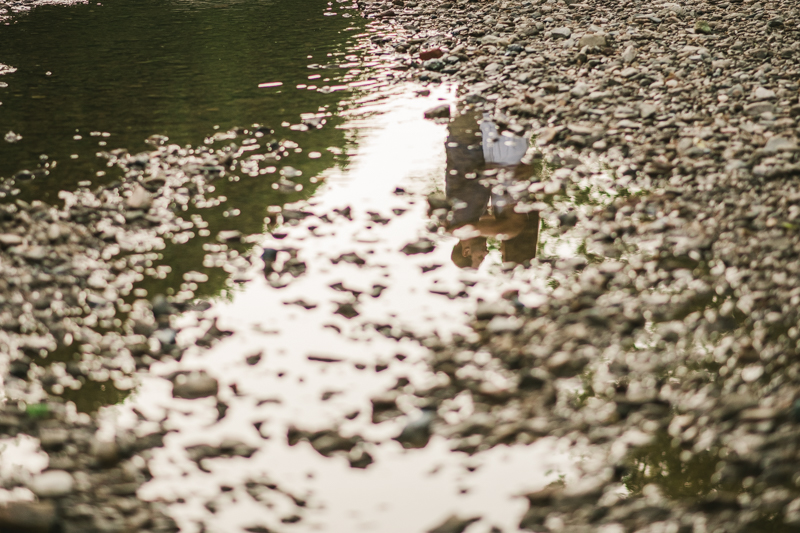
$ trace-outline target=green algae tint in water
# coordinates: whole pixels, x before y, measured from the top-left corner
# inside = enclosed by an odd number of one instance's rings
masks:
[[[13,144],[0,141],[0,187],[19,189],[1,200],[25,199],[57,203],[60,190],[73,190],[88,179],[93,187],[112,182],[123,173],[97,154],[119,148],[135,153],[154,149],[143,141],[153,134],[169,136],[169,143],[197,146],[210,142],[207,137],[235,128],[250,128],[254,124],[269,125],[259,143],[264,147],[279,140],[292,139],[277,166],[290,165],[302,170],[302,190],[286,193],[272,188],[279,174],[248,176],[241,168],[214,182],[215,196],[227,198],[218,205],[189,207],[181,216],[207,229],[184,243],[168,239],[152,265],[169,267],[165,276],[145,276],[137,285],[149,297],[181,291],[186,272],[199,271],[209,276],[194,292],[196,298],[214,298],[226,288],[229,275],[221,269],[203,266],[207,243],[215,243],[218,232],[232,229],[247,235],[264,231],[266,208],[313,196],[318,184],[313,177],[342,162],[353,136],[337,126],[345,120],[337,115],[353,96],[347,92],[325,92],[324,87],[340,86],[370,74],[359,62],[367,45],[355,35],[363,30],[363,21],[347,6],[331,8],[321,0],[278,2],[248,0],[222,4],[195,2],[115,1],[69,7],[41,6],[0,29],[0,62],[18,70],[1,78],[8,86],[0,89],[0,134],[13,130],[23,139]],[[75,402],[79,410],[90,412],[101,406],[123,400],[130,391],[117,389],[112,381],[87,381],[77,390],[66,389],[62,396]],[[79,361],[78,346],[61,345],[37,364]],[[21,170],[37,171],[45,153],[51,173],[26,181],[11,178]],[[289,128],[301,122],[301,114],[325,115],[320,127]],[[243,142],[243,137],[213,141],[212,148]],[[258,88],[268,82],[283,82],[279,87]],[[243,253],[247,244],[230,244]],[[137,298],[131,293],[123,299],[129,303]]]
[[[95,184],[111,180],[111,175],[96,176],[106,168],[95,156],[97,151],[123,148],[135,153],[149,148],[143,141],[152,134],[167,135],[172,143],[198,145],[219,126],[221,130],[261,123],[278,129],[283,121],[296,123],[301,113],[315,112],[326,105],[334,114],[342,93],[324,93],[296,85],[333,86],[346,69],[309,69],[308,64],[344,63],[348,37],[357,31],[362,19],[348,16],[349,9],[329,9],[323,0],[210,2],[133,0],[113,0],[69,7],[41,6],[0,28],[0,62],[18,70],[1,78],[9,87],[0,88],[0,133],[17,132],[23,139],[13,144],[0,141],[0,177],[9,178],[21,170],[36,171],[43,153],[58,164],[49,174],[18,185],[20,198],[56,202],[58,190],[73,190],[80,181],[90,179]],[[308,133],[301,145],[341,146],[344,135],[331,127]],[[283,82],[279,88],[258,88],[259,83]],[[333,161],[316,161],[321,170]],[[326,12],[339,11],[338,16],[325,16]]]

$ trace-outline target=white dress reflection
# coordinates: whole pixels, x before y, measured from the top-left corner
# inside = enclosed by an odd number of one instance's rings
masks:
[[[507,186],[518,180],[528,180],[534,171],[530,166],[521,162],[528,148],[528,142],[525,138],[501,133],[486,114],[479,123],[474,115],[466,114],[455,118],[450,124],[446,150],[447,156],[446,195],[453,203],[453,209],[447,224],[448,229],[459,238],[451,256],[454,263],[462,268],[478,268],[487,255],[487,238],[494,237],[501,241],[500,249],[504,262],[523,263],[535,258],[538,242],[540,221],[538,212],[518,213],[514,210],[515,202],[507,192]]]

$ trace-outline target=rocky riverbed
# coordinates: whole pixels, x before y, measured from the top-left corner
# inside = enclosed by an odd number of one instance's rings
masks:
[[[529,219],[535,214],[538,247],[533,255],[511,262],[507,238],[488,251],[496,266],[454,276],[450,258],[454,220],[462,206],[438,186],[385,183],[390,190],[345,188],[338,198],[316,201],[300,196],[309,176],[280,162],[299,147],[270,128],[257,125],[214,134],[200,147],[179,147],[156,135],[149,153],[103,152],[103,166],[118,173],[119,182],[62,193],[62,205],[17,201],[0,208],[0,315],[4,404],[0,417],[7,452],[28,449],[31,472],[5,467],[0,524],[2,531],[223,531],[230,523],[247,531],[293,530],[314,522],[315,496],[273,479],[296,450],[308,464],[338,464],[367,473],[435,447],[467,462],[466,475],[481,476],[480,461],[500,449],[523,453],[554,441],[583,457],[562,480],[541,476],[543,489],[523,494],[528,505],[506,525],[476,504],[418,527],[430,532],[529,531],[675,532],[796,531],[800,526],[800,478],[795,467],[800,419],[798,348],[800,169],[797,146],[799,21],[792,3],[408,2],[360,2],[357,12],[366,17],[365,47],[387,67],[369,81],[419,91],[409,107],[448,128],[447,150],[488,123],[509,146],[524,138],[523,172],[456,166],[449,151],[445,172],[472,174]],[[214,242],[204,244],[204,265],[174,265],[181,278],[161,296],[138,287],[141,279],[171,279],[160,252],[209,231],[206,222],[183,213],[227,200],[211,193],[226,177],[265,174],[292,204],[269,207],[266,235],[215,228]],[[81,408],[81,394],[94,384],[132,398],[115,409]],[[299,326],[279,313],[236,304],[235,287],[262,304],[273,298],[300,312]],[[201,267],[221,267],[231,303],[196,294],[210,276]],[[44,159],[39,168],[3,181],[4,195],[51,170]],[[353,190],[389,199],[377,207],[354,202]],[[323,127],[317,116],[298,121],[297,129]],[[283,350],[304,360],[302,368],[279,359]],[[363,175],[393,174],[378,166]],[[499,493],[503,478],[487,488]]]
[[[450,378],[446,385],[417,394],[442,400],[466,393],[483,406],[475,421],[446,429],[463,452],[472,453],[503,443],[529,441],[543,435],[562,434],[607,450],[607,459],[581,482],[529,494],[530,508],[519,526],[538,531],[792,531],[799,527],[797,479],[794,467],[798,429],[797,302],[798,212],[798,49],[796,7],[790,3],[726,2],[659,3],[585,2],[394,2],[365,4],[366,14],[399,33],[391,44],[408,57],[409,75],[422,80],[460,82],[462,105],[483,110],[512,132],[533,131],[543,159],[555,163],[556,198],[592,170],[592,160],[617,179],[638,184],[648,193],[619,199],[585,216],[559,220],[582,228],[597,258],[587,263],[547,258],[559,282],[543,305],[531,308],[515,304],[514,296],[478,308],[472,337],[434,348],[430,365]],[[474,354],[488,353],[506,380],[498,388],[475,368]],[[548,200],[537,185],[529,187],[530,203]],[[578,378],[577,392],[558,385]]]

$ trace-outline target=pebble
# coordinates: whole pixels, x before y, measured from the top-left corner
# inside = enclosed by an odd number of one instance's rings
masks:
[[[449,118],[451,112],[449,104],[442,104],[429,109],[424,112],[425,119]]]
[[[35,495],[41,498],[57,498],[69,495],[73,492],[75,484],[73,476],[68,472],[61,470],[46,471],[33,477],[29,483],[28,486]]]
[[[426,532],[429,533],[462,533],[472,524],[480,520],[480,517],[462,518],[456,515],[452,515],[445,520],[444,522]]]
[[[204,398],[217,395],[219,386],[217,380],[205,372],[201,372],[180,373],[173,380],[173,396],[177,398],[192,399]]]
[[[578,44],[580,48],[587,47],[606,47],[606,39],[605,35],[601,34],[596,34],[590,33],[584,35],[579,39]]]

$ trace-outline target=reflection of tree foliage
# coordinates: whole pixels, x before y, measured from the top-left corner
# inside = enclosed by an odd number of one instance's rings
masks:
[[[626,488],[634,494],[639,494],[645,485],[652,484],[659,486],[667,497],[674,499],[690,498],[706,495],[717,486],[710,481],[719,459],[714,450],[694,453],[686,460],[681,459],[682,447],[672,447],[672,439],[666,432],[660,432],[650,444],[636,449],[630,454],[627,461],[628,473],[623,479]]]
[[[96,411],[103,406],[116,404],[125,400],[132,391],[119,389],[115,387],[114,381],[110,379],[104,382],[97,382],[81,377],[82,386],[76,390],[66,388],[59,396],[65,401],[70,401],[74,402],[79,412],[91,413]],[[38,357],[34,359],[34,363],[39,366],[44,367],[59,363],[65,364],[69,371],[69,365],[75,364],[82,359],[79,353],[79,345],[75,344],[68,346],[60,343],[53,351],[48,352],[46,357]],[[104,356],[110,354],[98,354]]]
[[[74,402],[78,411],[88,413],[94,412],[104,406],[118,404],[128,397],[131,391],[122,391],[116,388],[112,380],[104,382],[97,382],[87,380],[80,389],[76,390],[66,389],[60,396],[66,401]]]
[[[35,170],[43,153],[59,163],[49,176],[25,182],[18,197],[28,201],[37,199],[56,204],[58,190],[72,190],[79,181],[88,179],[97,184],[119,178],[117,169],[108,169],[94,156],[98,150],[124,148],[134,153],[151,148],[143,142],[153,133],[163,134],[179,145],[198,145],[216,124],[223,131],[257,122],[278,129],[281,122],[298,123],[300,114],[326,109],[335,114],[343,94],[296,89],[296,85],[309,84],[308,74],[318,73],[331,80],[317,85],[336,85],[348,69],[331,68],[311,70],[305,67],[313,62],[327,67],[346,62],[346,54],[359,55],[348,38],[363,22],[359,18],[324,17],[325,0],[302,0],[266,3],[256,0],[220,5],[163,2],[155,0],[119,0],[100,7],[80,4],[69,8],[42,6],[8,26],[0,26],[2,61],[18,68],[18,72],[3,78],[10,86],[0,110],[0,122],[23,135],[22,143],[0,144],[0,177],[7,178],[22,169]],[[344,134],[329,123],[325,128],[305,133],[319,142],[299,142],[304,147],[313,143],[320,152],[329,146],[342,146]],[[283,81],[284,87],[270,90],[259,89],[259,82]],[[90,131],[111,133],[109,139],[90,136]],[[43,64],[53,70],[52,76],[42,76]],[[98,148],[98,141],[108,142],[107,148]],[[105,177],[94,176],[99,169],[107,173]],[[73,139],[77,129],[82,139]]]

